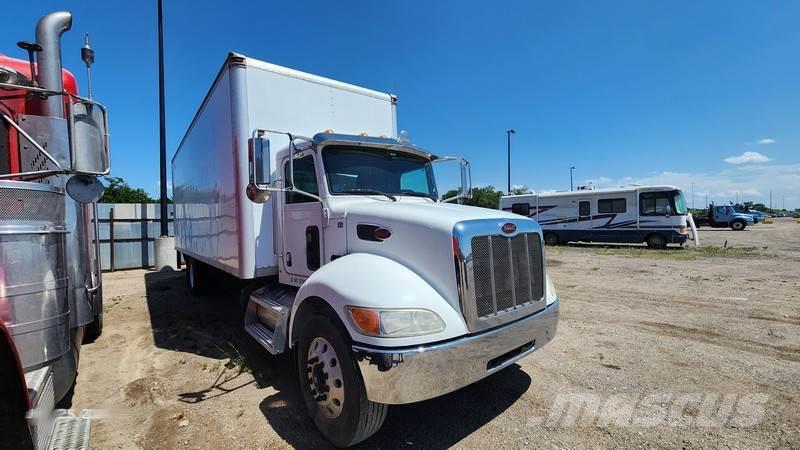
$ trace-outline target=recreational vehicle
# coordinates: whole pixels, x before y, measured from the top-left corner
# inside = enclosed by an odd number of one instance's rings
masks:
[[[202,293],[221,271],[250,282],[241,295],[244,330],[271,354],[293,353],[296,358],[299,384],[307,410],[324,436],[337,446],[354,445],[376,432],[384,420],[388,405],[411,403],[439,396],[489,376],[542,347],[555,336],[560,304],[545,272],[541,227],[532,219],[504,212],[449,203],[470,192],[468,164],[460,157],[439,157],[397,136],[396,97],[234,54],[230,54],[172,160],[177,248],[188,262],[188,283],[193,293]],[[431,167],[443,162],[461,170],[461,194],[441,201]],[[237,308],[236,298],[220,308]]]
[[[543,229],[545,242],[549,245],[578,241],[588,242],[645,243],[652,248],[664,248],[668,243],[682,244],[688,239],[687,222],[687,209],[682,192],[675,186],[631,186],[611,189],[589,189],[538,195],[532,194],[505,196],[500,199],[500,209],[535,219]]]

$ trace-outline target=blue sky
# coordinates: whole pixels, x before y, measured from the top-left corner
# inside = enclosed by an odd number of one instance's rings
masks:
[[[514,127],[512,184],[524,184],[537,191],[569,188],[569,166],[575,165],[576,184],[674,183],[683,187],[689,199],[692,181],[698,208],[706,195],[719,202],[739,198],[767,202],[772,189],[775,206],[800,207],[800,88],[800,35],[797,31],[800,2],[645,2],[639,1],[587,2],[282,2],[243,2],[165,1],[168,154],[170,158],[228,51],[236,51],[255,58],[399,95],[398,120],[417,144],[441,154],[460,154],[472,161],[474,184],[506,186],[505,129]],[[98,60],[93,68],[95,97],[110,108],[113,173],[155,194],[158,188],[158,135],[156,2],[84,1],[10,2],[0,20],[3,37],[0,52],[21,57],[15,41],[33,38],[35,21],[45,12],[64,8],[75,13],[73,29],[64,36],[64,64],[76,74],[85,90],[84,71],[78,54],[83,32],[90,32]]]

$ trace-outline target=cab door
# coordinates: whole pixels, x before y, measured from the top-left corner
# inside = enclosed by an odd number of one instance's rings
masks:
[[[321,265],[323,245],[322,240],[322,204],[318,199],[292,191],[283,192],[282,224],[283,254],[282,262],[283,270],[287,276],[282,282],[298,286]],[[294,159],[294,180],[295,188],[319,196],[318,177],[315,168],[315,155],[311,151],[307,155]],[[290,182],[289,171],[290,166],[287,158],[283,163],[284,186],[288,186]]]

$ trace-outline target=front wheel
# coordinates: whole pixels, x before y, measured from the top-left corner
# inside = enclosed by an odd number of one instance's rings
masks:
[[[544,240],[546,245],[554,246],[559,244],[561,242],[560,241],[558,237],[555,233],[546,233],[544,236]]]
[[[187,265],[186,272],[186,282],[191,294],[195,296],[200,296],[206,294],[208,290],[209,276],[205,267],[204,263],[198,261],[193,258],[186,258]]]
[[[731,229],[737,231],[741,231],[745,229],[746,228],[746,224],[744,221],[740,220],[736,220],[731,223]]]
[[[646,242],[647,246],[652,249],[662,249],[666,248],[667,242],[665,238],[660,234],[652,234],[647,237]]]
[[[308,411],[319,431],[332,443],[338,447],[345,447],[357,444],[377,432],[385,419],[388,405],[375,403],[367,399],[366,392],[359,370],[354,359],[344,330],[337,326],[339,320],[316,312],[301,328],[297,355],[298,371],[302,394]]]

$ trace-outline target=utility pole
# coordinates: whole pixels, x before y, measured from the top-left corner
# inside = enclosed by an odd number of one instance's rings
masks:
[[[158,0],[158,52],[159,74],[159,111],[160,133],[160,232],[161,236],[168,236],[167,188],[166,159],[165,99],[164,88],[164,61],[163,38],[163,23],[162,0]]]
[[[507,191],[508,195],[511,195],[511,135],[516,133],[515,129],[506,129],[507,137]]]
[[[773,204],[772,197],[772,190],[770,190],[769,193],[769,207],[771,211],[772,209]]]
[[[176,269],[178,265],[178,256],[175,250],[175,237],[169,237],[167,198],[166,138],[165,109],[164,76],[163,22],[162,0],[158,0],[157,4],[158,8],[157,20],[158,32],[158,60],[159,88],[159,120],[160,142],[160,236],[154,239],[155,269],[159,271],[163,270]]]
[[[575,168],[575,166],[571,166],[570,169],[570,191],[573,191],[573,172]]]
[[[694,182],[692,182],[691,185],[691,193],[692,197],[691,208],[694,209],[695,209],[695,203],[694,186]]]

